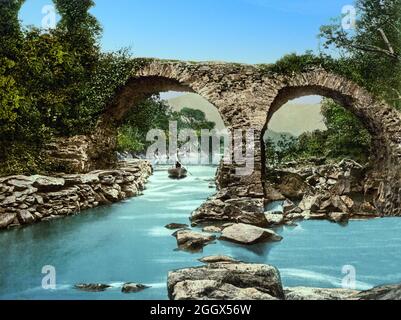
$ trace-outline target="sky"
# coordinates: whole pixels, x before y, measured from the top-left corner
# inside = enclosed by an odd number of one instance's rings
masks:
[[[137,57],[151,57],[197,61],[222,61],[246,63],[273,63],[285,54],[295,52],[300,54],[308,50],[318,51],[319,45],[318,35],[320,26],[329,23],[331,18],[340,16],[343,6],[351,4],[354,0],[185,0],[95,0],[96,5],[91,12],[100,21],[104,32],[101,40],[102,48],[107,51],[130,47],[133,55]],[[44,6],[53,4],[51,0],[26,0],[19,16],[23,24],[41,26],[43,17],[42,10]]]

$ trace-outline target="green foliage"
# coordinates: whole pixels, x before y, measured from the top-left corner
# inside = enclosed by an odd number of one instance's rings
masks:
[[[366,161],[370,152],[371,137],[368,131],[366,130],[357,117],[345,109],[339,106],[331,100],[326,99],[323,103],[322,108],[322,113],[325,119],[325,123],[328,129],[328,135],[325,146],[327,155],[333,158],[350,157],[360,161]]]
[[[102,107],[93,104],[90,97],[99,96],[90,89],[98,76],[96,72],[101,61],[97,40],[100,29],[94,19],[87,12],[92,5],[92,1],[57,1],[56,5],[60,10],[62,19],[57,29],[45,32],[35,28],[21,31],[18,19],[18,12],[24,0],[3,0],[0,9],[0,34],[1,38],[0,59],[0,171],[9,173],[22,172],[39,172],[40,168],[45,169],[44,161],[39,157],[39,152],[43,145],[55,135],[65,136],[87,132],[92,124],[92,115]],[[96,87],[103,95],[105,85]],[[37,165],[33,162],[37,159]]]
[[[139,129],[128,125],[125,125],[119,128],[117,139],[117,150],[121,152],[141,152],[144,150],[145,146],[143,139],[143,136]]]
[[[152,129],[159,129],[164,131],[168,138],[169,130],[169,125],[170,121],[176,121],[178,131],[185,129],[191,129],[196,131],[199,137],[202,129],[211,130],[215,128],[215,123],[207,120],[205,113],[199,110],[193,109],[187,107],[177,112],[172,111],[170,106],[157,95],[147,99],[137,106],[133,106],[126,116],[123,125],[119,128],[118,135],[118,151],[140,152],[144,152],[151,142],[146,142],[146,134]]]
[[[18,17],[18,13],[21,7],[25,0],[2,0],[0,7],[0,37],[1,41],[0,52],[0,56],[5,57],[10,59],[14,59],[15,55],[18,54],[18,45],[21,39],[21,32]]]
[[[91,72],[96,65],[98,60],[99,48],[97,42],[102,30],[96,18],[91,15],[89,11],[94,5],[94,0],[54,0],[56,8],[61,15],[61,19],[58,25],[58,30],[60,30],[62,34],[61,38],[65,43],[68,48],[78,59],[86,72]]]
[[[276,143],[269,139],[266,144],[266,155],[269,164],[278,165],[286,161],[299,160],[311,158],[319,158],[324,157],[328,160],[339,160],[345,158],[350,158],[359,162],[364,163],[368,162],[370,152],[371,138],[370,134],[353,114],[329,99],[324,99],[322,106],[322,113],[328,130],[324,131],[317,130],[312,132],[307,132],[296,138],[290,137],[283,135],[281,139]]]
[[[339,55],[350,64],[352,65],[354,75],[358,74],[358,81],[370,91],[382,98],[397,108],[401,110],[401,0],[387,0],[383,1],[375,0],[356,0],[356,8],[358,13],[355,29],[351,32],[343,29],[341,23],[342,17],[337,19],[330,25],[322,26],[320,36],[324,40],[323,49],[336,49]]]
[[[173,113],[172,119],[177,121],[177,126],[179,130],[186,129],[191,129],[196,131],[199,137],[202,129],[209,130],[213,130],[215,127],[215,123],[207,120],[204,112],[200,110],[188,108],[189,107],[185,107],[178,112]]]
[[[260,69],[267,73],[273,73],[284,74],[288,75],[294,73],[298,73],[308,71],[317,67],[323,67],[328,65],[333,62],[329,57],[317,56],[310,51],[308,51],[302,55],[298,55],[294,53],[285,55],[280,59],[273,64],[259,65]]]

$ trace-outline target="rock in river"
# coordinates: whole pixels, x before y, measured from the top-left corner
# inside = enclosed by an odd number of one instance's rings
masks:
[[[284,294],[279,273],[275,267],[261,264],[229,263],[212,263],[201,267],[190,268],[173,271],[168,273],[168,292],[171,300],[265,300],[284,299]]]
[[[93,292],[101,292],[111,287],[110,285],[104,284],[76,284],[74,287],[74,288],[82,291]]]
[[[265,216],[269,226],[275,226],[280,225],[284,223],[284,215],[280,213],[266,213]]]
[[[0,229],[6,228],[8,226],[13,222],[16,217],[16,213],[13,212],[9,213],[2,213],[1,207],[0,209]]]
[[[273,241],[281,241],[282,237],[271,230],[245,224],[233,224],[233,225],[224,229],[220,238],[218,239],[232,242],[241,244],[250,245],[262,242]]]
[[[350,298],[353,298],[351,299],[364,300],[401,300],[401,284],[397,284],[399,285],[389,285],[376,287],[370,290],[364,291]]]
[[[332,289],[316,288],[308,287],[294,287],[290,288],[285,288],[285,294],[286,300],[344,300],[358,293],[358,291],[351,290],[347,289],[336,289],[338,288]]]
[[[172,235],[176,237],[179,249],[189,251],[197,252],[202,250],[204,246],[214,241],[217,238],[213,235],[207,234],[194,232],[190,230],[179,230]]]
[[[171,230],[182,229],[190,227],[186,224],[175,223],[171,223],[167,225],[164,227]]]
[[[142,284],[132,283],[126,283],[122,286],[122,290],[120,290],[124,293],[134,293],[142,291],[151,287]]]
[[[239,261],[227,256],[210,256],[199,259],[199,261],[207,264],[210,263],[240,263],[240,261]]]
[[[208,233],[219,233],[223,230],[219,227],[215,226],[207,226],[203,228],[202,231]]]

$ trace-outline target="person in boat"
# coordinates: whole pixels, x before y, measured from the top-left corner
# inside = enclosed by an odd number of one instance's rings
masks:
[[[182,167],[181,163],[178,161],[176,161],[175,168],[177,169],[181,169]]]

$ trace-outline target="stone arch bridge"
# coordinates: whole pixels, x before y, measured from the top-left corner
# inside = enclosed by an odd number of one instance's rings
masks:
[[[150,59],[137,59],[138,66],[132,73],[132,77],[117,91],[113,100],[107,107],[99,122],[96,130],[91,137],[72,138],[54,150],[55,157],[64,151],[59,149],[75,147],[77,158],[68,160],[75,166],[75,171],[87,171],[109,166],[113,161],[112,155],[116,142],[116,129],[123,120],[126,112],[137,105],[142,100],[156,93],[168,91],[180,91],[197,93],[206,99],[217,108],[227,128],[232,129],[254,129],[255,137],[255,169],[250,176],[235,176],[235,168],[242,164],[223,165],[219,168],[217,180],[221,201],[242,203],[244,199],[254,198],[254,207],[249,208],[249,200],[245,211],[261,210],[268,188],[265,181],[264,145],[262,138],[272,114],[289,100],[308,95],[320,95],[334,99],[357,116],[369,131],[373,139],[371,169],[366,182],[366,192],[374,193],[375,205],[383,215],[401,215],[401,115],[383,102],[374,98],[369,92],[349,80],[321,69],[314,69],[303,73],[287,75],[272,74],[267,72],[260,66],[226,63],[207,62],[199,63]],[[204,209],[214,211],[212,207]]]

